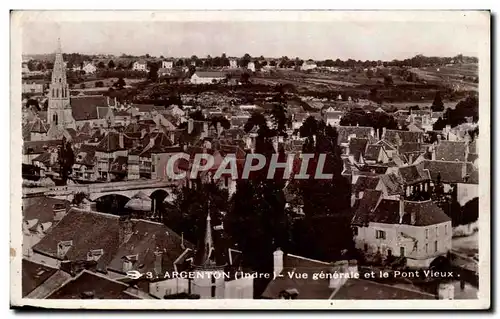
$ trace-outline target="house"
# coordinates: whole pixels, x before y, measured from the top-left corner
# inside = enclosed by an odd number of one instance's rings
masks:
[[[300,68],[301,68],[302,72],[303,71],[313,70],[317,68],[317,64],[312,60],[306,60],[308,61],[304,61]]]
[[[413,299],[436,299],[436,295],[389,285],[363,279],[363,273],[359,272],[356,260],[343,260],[332,263],[325,262],[291,254],[286,254],[278,248],[273,254],[274,274],[281,274],[281,276],[276,276],[267,286],[262,295],[263,299],[343,300],[344,299],[351,300],[400,299],[404,300]],[[307,274],[307,277],[296,278],[287,274]],[[440,299],[444,299],[444,294],[439,294]],[[343,275],[338,277],[333,276],[334,273]],[[322,272],[325,276],[319,276]]]
[[[147,72],[148,70],[147,66],[147,62],[144,60],[139,60],[134,62],[132,68],[134,71],[138,71]]]
[[[29,82],[27,82],[23,81],[22,86],[22,93],[41,94],[45,93],[44,92],[44,83],[40,83],[35,81]]]
[[[122,168],[127,163],[123,161],[128,155],[128,149],[132,148],[133,141],[122,133],[110,131],[104,137],[95,148],[95,156],[97,163],[97,177],[98,179],[110,181],[114,179],[122,179],[127,172],[126,168]]]
[[[113,118],[114,116],[113,109],[109,107],[109,101],[106,97],[99,95],[89,95],[87,96],[79,96],[71,97],[70,104],[71,102],[72,115],[75,121],[77,130],[81,128],[87,123],[92,127],[108,127],[108,122],[114,122]]]
[[[375,138],[375,131],[372,127],[352,126],[337,126],[338,137],[338,141],[339,145],[346,145],[352,137],[359,138],[363,138],[371,140]]]
[[[55,290],[61,287],[73,277],[70,274],[66,272],[53,267],[48,266],[44,264],[31,261],[23,257],[21,266],[22,276],[22,294],[23,298],[32,299],[44,299],[50,295]]]
[[[82,70],[85,71],[85,74],[95,74],[98,68],[91,63],[88,63],[83,66]]]
[[[40,141],[47,140],[50,138],[47,134],[49,130],[49,128],[46,123],[44,123],[37,115],[34,120],[27,124],[25,128],[24,128],[28,133],[29,138],[24,140],[27,141]]]
[[[257,71],[256,70],[255,63],[253,62],[249,62],[247,66],[247,69],[253,72]]]
[[[37,141],[25,141],[23,144],[23,158],[22,163],[32,165],[33,159],[47,152],[57,152],[57,148],[61,146],[61,140],[41,140]]]
[[[383,199],[380,191],[370,191],[365,193],[356,210],[352,221],[352,225],[356,247],[361,250],[367,255],[378,255],[384,258],[406,258],[406,265],[411,268],[427,268],[438,257],[447,255],[451,249],[452,226],[451,220],[432,200],[420,201],[407,201],[400,196],[399,200]]]
[[[212,84],[220,82],[226,79],[226,75],[224,72],[212,71],[197,71],[191,76],[190,80],[191,84]]]
[[[238,68],[238,64],[236,59],[230,59],[229,62],[229,68],[232,69],[236,69]]]
[[[433,153],[433,159],[437,160],[446,161],[452,161],[465,162],[468,156],[469,151],[468,147],[468,143],[464,141],[456,141],[440,140],[436,147]]]
[[[82,144],[79,148],[74,150],[75,158],[75,162],[73,165],[72,175],[74,179],[81,181],[96,181],[98,177],[97,165],[97,160],[95,155],[96,151],[96,147],[94,145],[86,144]]]
[[[172,60],[166,60],[162,61],[161,69],[162,68],[169,70],[173,69],[174,63]]]
[[[338,126],[340,125],[340,121],[342,117],[344,114],[344,112],[340,111],[330,110],[333,108],[328,108],[324,114],[324,119],[326,124],[331,126],[333,127]]]

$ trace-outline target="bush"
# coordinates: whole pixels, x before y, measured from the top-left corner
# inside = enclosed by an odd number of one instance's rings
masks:
[[[96,82],[95,83],[95,87],[98,88],[104,87],[104,85],[102,81],[98,81]]]

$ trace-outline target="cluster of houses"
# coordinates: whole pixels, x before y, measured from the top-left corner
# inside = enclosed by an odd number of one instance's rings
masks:
[[[198,247],[163,224],[148,220],[129,218],[94,211],[86,198],[77,206],[66,201],[42,196],[23,198],[23,297],[30,298],[163,299],[177,296],[206,298],[341,299],[451,299],[455,296],[453,284],[446,283],[434,294],[387,285],[362,279],[330,278],[314,280],[312,274],[305,282],[282,275],[271,279],[261,295],[254,296],[254,277],[241,275],[252,271],[244,267],[242,252],[230,246],[225,238],[223,225],[212,225],[208,210],[205,230]],[[293,111],[289,139],[274,139],[275,151],[281,148],[299,155],[304,141],[295,133],[308,116],[312,116],[336,127],[343,165],[342,175],[352,184],[351,204],[354,215],[351,225],[356,246],[367,258],[400,261],[404,259],[407,267],[418,269],[429,267],[436,259],[447,255],[451,251],[452,221],[431,198],[431,190],[438,184],[443,184],[445,192],[452,192],[461,206],[478,196],[478,156],[477,137],[468,134],[469,127],[447,128],[437,133],[438,139],[430,144],[425,138],[437,114],[425,111],[397,114],[413,127],[407,131],[355,126],[339,126],[344,113],[332,107],[325,107],[317,112]],[[246,132],[243,128],[252,111],[264,108],[256,105],[243,105],[227,114],[216,107],[202,110],[208,120],[193,120],[185,109],[175,106],[166,108],[152,105],[121,103],[103,96],[84,96],[70,97],[62,54],[58,51],[49,88],[49,110],[44,114],[32,112],[23,125],[23,164],[41,179],[57,178],[60,168],[59,157],[62,140],[71,142],[75,158],[70,178],[76,183],[145,180],[167,180],[172,177],[165,173],[165,164],[171,156],[182,152],[190,154],[190,160],[179,161],[173,170],[190,171],[194,154],[209,153],[219,160],[230,155],[241,161],[255,150],[257,128]],[[278,274],[291,270],[304,273],[358,272],[357,261],[349,260],[333,263],[292,255],[277,249],[273,254],[274,272]],[[234,194],[237,182],[224,174],[216,183]],[[218,79],[223,75],[195,73],[198,82]],[[164,277],[165,273],[191,272],[201,273],[195,277]],[[134,270],[143,273],[152,272],[152,278],[130,278],[126,273]],[[224,116],[230,127],[211,119]],[[172,68],[172,61],[163,61],[162,69]],[[304,214],[300,202],[294,208],[298,215]],[[202,181],[214,181],[211,173],[202,176]],[[180,184],[189,186],[191,182],[188,175]]]

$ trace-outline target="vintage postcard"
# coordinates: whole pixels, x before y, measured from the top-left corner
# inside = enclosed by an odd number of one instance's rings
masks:
[[[490,11],[139,11],[11,11],[11,241],[10,245],[11,306],[76,309],[486,309],[490,308]]]

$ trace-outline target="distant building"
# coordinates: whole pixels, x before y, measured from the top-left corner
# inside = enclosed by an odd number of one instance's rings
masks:
[[[190,82],[193,84],[211,84],[219,82],[225,79],[226,79],[226,74],[222,72],[210,71],[205,72],[199,71],[200,72],[195,72],[191,77]]]
[[[301,67],[302,72],[303,71],[312,70],[317,68],[317,64],[313,61],[311,60],[307,60],[309,61],[304,61]]]
[[[95,73],[97,70],[96,66],[95,66],[91,63],[87,63],[87,65],[86,63],[82,69],[84,72],[85,70],[85,74],[95,74]]]
[[[134,61],[132,69],[135,71],[141,71],[146,72],[147,70],[147,65],[146,61],[142,60],[138,60],[140,61]]]
[[[253,62],[249,62],[247,66],[247,69],[253,72],[255,72],[256,68],[255,67],[255,63]]]
[[[28,63],[26,62],[22,62],[22,72],[23,74],[28,73],[30,73],[30,71],[28,67]]]
[[[236,59],[230,59],[229,62],[230,65],[228,66],[232,69],[234,69],[238,68],[238,64]]]
[[[29,83],[27,82],[23,82],[22,85],[22,93],[42,94],[43,94],[44,90],[44,84],[42,83],[38,83],[34,81]]]
[[[172,69],[174,64],[173,61],[169,60],[165,60],[167,61],[162,61],[162,65],[161,68],[168,69]]]

